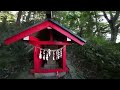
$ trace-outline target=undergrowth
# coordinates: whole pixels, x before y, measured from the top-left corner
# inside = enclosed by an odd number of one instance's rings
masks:
[[[78,70],[79,71],[77,72],[82,71],[85,78],[90,79],[119,79],[120,73],[120,43],[116,43],[116,45],[114,42],[114,44],[108,41],[106,41],[101,38],[102,39],[98,38],[93,38],[88,40],[87,40],[86,44],[83,46],[79,46],[78,44],[74,44],[68,47],[68,53],[72,52],[71,57],[73,57],[75,58],[71,60],[73,64]]]
[[[9,79],[13,78],[14,79],[19,73],[25,69],[27,69],[28,66],[30,66],[30,62],[32,58],[33,59],[32,55],[33,56],[32,52],[28,52],[29,48],[30,49],[29,45],[21,41],[21,40],[12,44],[7,46],[7,45],[4,44],[4,40],[20,32],[26,28],[26,26],[25,25],[17,26],[15,23],[9,24],[10,23],[6,24],[6,28],[4,28],[1,22],[0,27],[1,31],[0,32],[1,33],[0,38],[1,38],[0,41],[0,79]]]

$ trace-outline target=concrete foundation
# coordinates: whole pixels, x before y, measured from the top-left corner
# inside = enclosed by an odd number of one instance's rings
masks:
[[[58,79],[57,74],[58,73],[34,73],[34,77],[38,79]],[[66,73],[67,72],[60,72],[59,75],[59,77],[63,77]]]

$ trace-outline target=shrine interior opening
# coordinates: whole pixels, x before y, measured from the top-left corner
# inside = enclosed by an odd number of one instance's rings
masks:
[[[59,45],[55,44],[57,45],[41,45],[38,47],[40,50],[39,57],[42,61],[42,64],[40,68],[43,69],[50,69],[63,68],[63,60],[62,56],[64,52],[63,51],[64,45]],[[47,29],[47,28],[43,30],[33,34],[31,35],[37,38],[41,41],[59,41],[63,42],[67,40],[67,37],[57,31],[53,29]],[[54,51],[55,52],[54,56],[52,51],[51,53],[50,51],[50,54],[49,54],[48,50]],[[57,52],[58,52],[57,55],[56,52]],[[41,57],[40,55],[41,52]],[[58,55],[59,54],[59,57]]]
[[[32,36],[34,36],[40,39],[40,41],[64,41],[68,38],[67,37],[57,31],[53,29],[45,29],[36,33],[32,34]]]
[[[42,64],[42,68],[47,69],[53,69],[58,68],[62,68],[62,58],[57,59],[59,58],[56,59],[54,58],[56,60],[53,60],[53,53],[51,53],[51,54],[48,58],[48,60],[45,59],[44,61],[42,58],[43,63]],[[60,45],[56,46],[58,45],[43,45],[42,47],[43,49],[47,49],[56,50],[54,51],[59,50],[57,49],[64,47]],[[44,54],[46,55],[48,54]],[[46,57],[48,56],[44,56]]]

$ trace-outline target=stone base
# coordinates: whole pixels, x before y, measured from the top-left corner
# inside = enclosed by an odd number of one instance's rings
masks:
[[[40,79],[57,79],[58,78],[56,73],[34,73],[34,77]],[[67,72],[60,72],[59,75],[59,77],[63,77],[66,73]]]
[[[59,65],[55,64],[45,64],[44,67],[46,69],[52,69],[59,68]]]

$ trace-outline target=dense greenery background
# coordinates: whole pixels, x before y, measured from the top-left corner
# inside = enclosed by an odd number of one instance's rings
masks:
[[[79,45],[75,43],[67,47],[67,54],[71,56],[71,60],[72,64],[76,67],[77,72],[75,73],[82,74],[87,79],[118,79],[120,75],[120,43],[116,43],[116,38],[120,31],[119,30],[120,23],[119,19],[120,13],[119,11],[53,11],[53,13],[52,18],[57,21],[62,25],[63,25],[68,28],[75,33],[83,38],[87,41],[85,45],[83,46],[79,46]],[[5,39],[9,37],[22,31],[29,26],[33,25],[36,23],[43,21],[46,17],[46,12],[44,11],[19,11],[15,14],[14,14],[10,11],[0,11],[0,63],[0,77],[1,79],[8,78],[15,78],[16,75],[25,70],[28,68],[32,68],[32,66],[33,55],[31,48],[33,47],[21,41],[15,43],[8,46],[4,45],[3,43]],[[106,38],[106,34],[110,34],[112,38]],[[106,22],[102,22],[105,21],[106,19]]]

